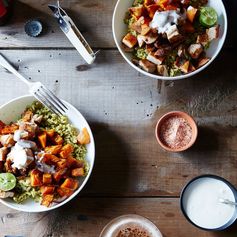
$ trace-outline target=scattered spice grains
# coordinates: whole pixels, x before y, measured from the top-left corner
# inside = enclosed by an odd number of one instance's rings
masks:
[[[192,136],[192,129],[190,125],[187,120],[181,117],[177,116],[173,116],[166,119],[161,126],[160,132],[160,136],[163,143],[170,148],[174,149],[178,149],[188,145],[191,140]]]

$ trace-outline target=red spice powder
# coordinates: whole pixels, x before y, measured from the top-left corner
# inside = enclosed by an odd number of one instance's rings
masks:
[[[191,140],[192,136],[192,129],[190,125],[187,120],[181,117],[177,116],[173,116],[166,119],[161,126],[160,132],[160,136],[163,143],[170,148],[174,149],[178,149],[188,145]]]

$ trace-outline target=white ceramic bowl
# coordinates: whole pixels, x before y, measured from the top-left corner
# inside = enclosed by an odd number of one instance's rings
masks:
[[[95,145],[93,135],[89,126],[86,120],[77,109],[67,102],[63,101],[69,109],[69,113],[68,117],[73,126],[80,130],[85,127],[86,127],[90,135],[91,140],[90,144],[86,145],[87,151],[86,160],[88,161],[90,168],[87,176],[79,180],[80,184],[79,188],[68,198],[62,202],[47,208],[47,207],[41,205],[29,199],[22,204],[17,204],[11,199],[0,199],[1,203],[9,207],[20,211],[29,212],[39,212],[48,211],[59,207],[63,205],[72,199],[80,192],[87,182],[91,174],[93,168],[95,156]],[[25,95],[27,96],[22,96],[12,100],[5,104],[0,107],[0,118],[3,122],[7,123],[18,120],[20,116],[25,109],[27,105],[29,105],[36,99],[30,95]]]
[[[223,46],[226,37],[227,31],[227,17],[225,9],[222,0],[209,0],[208,6],[213,7],[216,11],[218,15],[218,22],[220,25],[220,35],[218,39],[213,41],[210,46],[208,50],[206,50],[207,57],[211,57],[211,60],[203,66],[193,72],[183,75],[173,77],[169,77],[161,76],[146,72],[135,65],[131,61],[132,57],[132,53],[126,53],[122,46],[122,39],[127,32],[127,26],[124,22],[125,14],[128,10],[129,7],[131,7],[134,0],[118,0],[114,10],[113,18],[112,23],[112,27],[114,39],[118,49],[126,61],[134,68],[141,73],[145,75],[156,79],[169,80],[173,80],[182,79],[193,76],[203,70],[211,64],[217,56]]]

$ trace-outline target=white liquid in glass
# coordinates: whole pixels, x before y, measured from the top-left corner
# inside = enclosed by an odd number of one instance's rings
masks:
[[[226,199],[232,201],[236,201],[233,193],[229,186],[224,182],[220,180],[214,178],[208,177],[204,177],[196,180],[189,185],[185,191],[183,198],[183,204],[185,212],[192,222],[201,227],[209,229],[215,229],[223,226],[228,223],[235,214],[236,210],[234,205],[225,204],[220,202],[219,198]]]

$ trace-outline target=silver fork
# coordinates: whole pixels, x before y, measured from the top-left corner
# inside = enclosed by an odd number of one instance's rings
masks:
[[[12,73],[25,83],[29,88],[29,92],[37,99],[52,111],[57,114],[63,115],[67,113],[68,109],[67,106],[48,89],[40,82],[31,82],[19,73],[0,53],[0,65],[1,65],[10,72]]]

